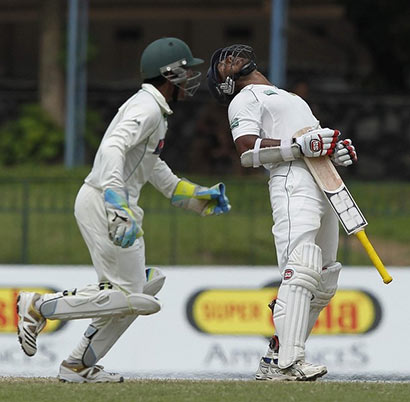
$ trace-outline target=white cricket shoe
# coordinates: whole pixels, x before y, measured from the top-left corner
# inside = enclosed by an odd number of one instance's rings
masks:
[[[271,366],[267,375],[267,380],[272,381],[314,381],[318,378],[324,376],[327,372],[326,366],[322,365],[316,365],[302,361],[298,361],[291,366],[285,369],[280,369],[279,367],[275,367]]]
[[[255,379],[258,380],[266,380],[268,374],[270,363],[270,361],[271,359],[265,357],[261,357],[258,368],[255,374]]]
[[[269,351],[266,353],[273,357],[262,356],[260,360],[258,368],[255,374],[255,380],[266,380],[270,367],[273,369],[278,367],[278,362],[279,340],[277,336],[273,335],[269,342]],[[274,307],[268,306],[272,309]]]
[[[40,294],[31,292],[20,292],[17,298],[16,308],[18,316],[18,323],[17,327],[18,339],[25,354],[31,357],[35,355],[37,351],[37,347],[36,340],[38,335],[46,324],[46,320],[35,307],[35,302],[40,298]]]
[[[261,357],[258,368],[255,374],[255,379],[258,380],[267,380],[267,378],[269,371],[278,368],[277,362],[277,358],[273,358]]]
[[[61,382],[82,383],[95,383],[118,382],[123,382],[124,378],[120,375],[116,373],[109,373],[105,371],[103,367],[99,365],[95,365],[91,367],[87,367],[77,363],[69,363],[65,360],[61,363],[59,371],[58,378]]]

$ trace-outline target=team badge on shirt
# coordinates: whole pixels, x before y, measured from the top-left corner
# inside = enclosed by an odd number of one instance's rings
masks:
[[[231,130],[239,126],[239,120],[238,118],[234,118],[231,122],[230,124],[230,128]]]
[[[272,95],[276,95],[277,93],[274,91],[270,89],[263,91],[264,94],[268,96]]]
[[[156,148],[154,152],[153,153],[153,154],[160,155],[160,154],[162,151],[164,147],[165,142],[164,139],[160,139]]]

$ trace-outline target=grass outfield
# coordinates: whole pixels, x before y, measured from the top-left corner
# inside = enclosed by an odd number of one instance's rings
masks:
[[[0,401],[28,401],[32,402],[67,401],[95,402],[99,401],[138,402],[193,402],[259,402],[277,401],[330,402],[401,402],[410,401],[410,383],[358,382],[329,382],[323,381],[307,383],[274,383],[250,381],[203,381],[181,380],[129,380],[120,384],[75,384],[59,383],[56,379],[12,378],[0,378]]]
[[[200,218],[195,214],[171,207],[169,201],[150,185],[145,186],[141,194],[140,205],[145,211],[144,223],[147,264],[152,265],[275,265],[276,261],[271,229],[272,219],[267,186],[267,177],[263,175],[218,178],[210,177],[190,177],[193,181],[209,186],[221,179],[225,180],[232,207],[231,213],[221,217]],[[0,220],[9,229],[0,235],[0,243],[14,245],[0,249],[0,263],[61,264],[91,264],[90,257],[73,216],[73,207],[76,194],[89,169],[85,168],[69,171],[59,168],[46,169],[26,167],[0,171]],[[349,181],[348,186],[369,222],[367,234],[387,266],[407,266],[410,259],[410,183],[381,182],[365,183]],[[354,236],[347,237],[341,228],[341,239],[338,258],[344,265],[370,265],[369,258]]]

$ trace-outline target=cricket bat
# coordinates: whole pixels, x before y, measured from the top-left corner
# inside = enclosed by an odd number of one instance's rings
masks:
[[[381,276],[385,284],[391,283],[392,278],[367,237],[364,228],[368,223],[344,183],[335,167],[328,156],[321,156],[323,157],[311,158],[304,157],[305,162],[316,182],[324,194],[337,216],[344,229],[348,235],[354,234],[365,249],[371,260]]]

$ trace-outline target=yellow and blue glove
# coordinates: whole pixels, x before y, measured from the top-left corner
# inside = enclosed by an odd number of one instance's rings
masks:
[[[136,239],[144,235],[142,228],[137,223],[135,217],[128,204],[128,196],[126,190],[117,188],[115,189],[109,188],[104,191],[104,198],[108,221],[109,238],[116,245],[125,248],[132,246]]]
[[[173,193],[171,200],[171,204],[174,206],[193,211],[203,216],[226,214],[231,208],[228,197],[226,195],[226,191],[224,183],[218,183],[211,187],[210,188],[201,186],[182,178],[178,183]]]

